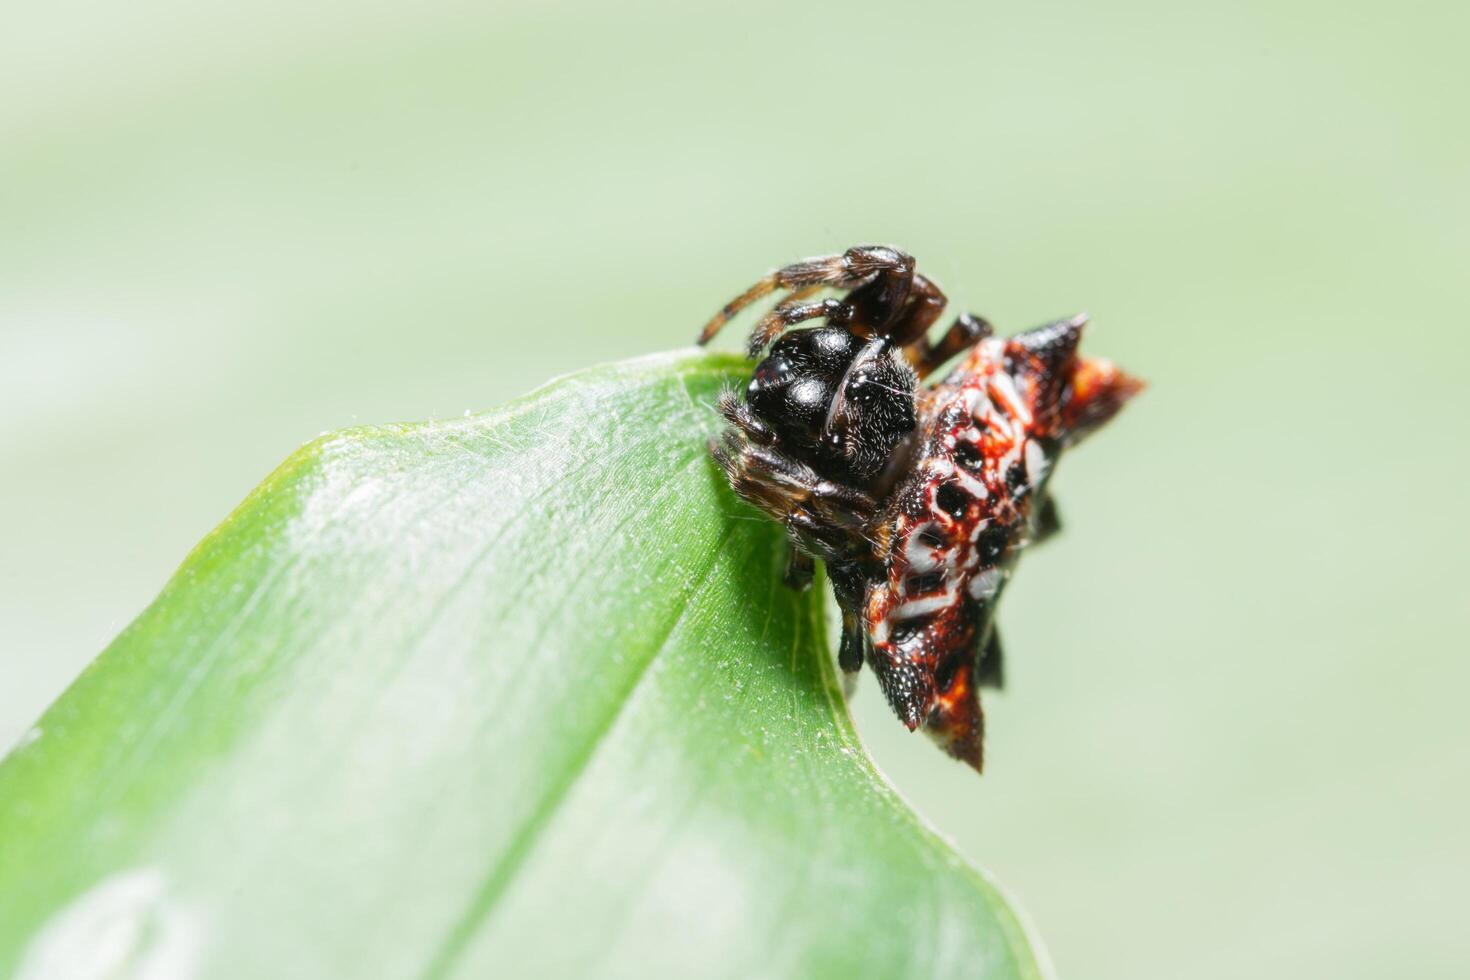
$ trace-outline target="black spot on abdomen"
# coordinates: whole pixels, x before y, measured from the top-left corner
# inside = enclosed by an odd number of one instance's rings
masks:
[[[937,570],[932,572],[911,574],[904,580],[904,591],[907,596],[919,595],[942,590],[945,584],[945,577],[943,572]]]
[[[939,508],[952,517],[958,519],[964,515],[971,501],[971,497],[957,486],[951,483],[945,483],[938,487],[935,494],[935,503]]]
[[[976,540],[976,551],[983,567],[995,565],[1004,554],[1009,543],[1010,535],[1009,530],[1003,526],[994,525],[981,532]]]
[[[979,448],[969,442],[959,441],[954,447],[953,456],[957,465],[970,472],[978,473],[983,469],[984,457]]]

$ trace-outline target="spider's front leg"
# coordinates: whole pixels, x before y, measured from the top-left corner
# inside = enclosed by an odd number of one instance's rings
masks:
[[[878,508],[874,499],[863,491],[823,477],[813,467],[776,449],[776,433],[741,400],[733,389],[724,390],[718,400],[718,410],[730,426],[723,439],[711,444],[712,453],[737,493],[796,534],[806,536],[819,546],[813,549],[818,557],[845,558],[853,549],[866,550],[865,528]]]
[[[711,452],[737,494],[785,527],[794,540],[811,555],[830,561],[858,561],[869,551],[866,529],[876,510],[876,503],[868,494],[818,475],[814,469],[768,445],[763,445],[737,427],[711,445]]]
[[[870,332],[886,331],[890,321],[908,305],[911,284],[915,278],[913,257],[889,246],[864,245],[852,248],[841,254],[802,260],[769,273],[723,307],[703,328],[697,342],[706,344],[734,315],[754,302],[781,290],[794,290],[791,298],[758,322],[749,340],[748,352],[755,357],[786,327],[818,316],[850,321]],[[847,299],[802,304],[798,300],[825,288],[855,290]]]

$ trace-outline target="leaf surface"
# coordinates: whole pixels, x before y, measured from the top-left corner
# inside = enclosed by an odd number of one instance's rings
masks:
[[[364,428],[327,436],[298,451],[195,549],[156,601],[98,658],[0,767],[0,976],[39,977],[659,977],[1036,977],[1042,972],[1014,913],[992,885],[923,824],[870,765],[846,713],[828,650],[820,588],[799,596],[780,586],[780,530],[735,500],[706,454],[716,392],[748,369],[737,359],[680,352],[612,365],[560,379],[500,411],[450,422]]]

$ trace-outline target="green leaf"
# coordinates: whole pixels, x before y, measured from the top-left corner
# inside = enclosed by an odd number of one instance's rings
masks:
[[[194,550],[154,604],[101,655],[0,767],[0,976],[40,977],[650,977],[1036,977],[1042,972],[1015,915],[993,885],[926,827],[873,768],[850,725],[828,648],[819,588],[801,597],[780,586],[780,531],[734,499],[706,454],[716,392],[747,370],[743,361],[684,353],[636,360],[567,377],[496,413],[448,422],[367,428],[326,436],[296,453]]]

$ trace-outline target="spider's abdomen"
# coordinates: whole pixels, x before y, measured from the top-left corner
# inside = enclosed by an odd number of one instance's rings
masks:
[[[983,340],[945,380],[922,398],[924,426],[909,475],[890,498],[882,516],[883,574],[871,580],[865,596],[864,621],[873,649],[873,666],[893,707],[911,729],[922,724],[953,755],[979,766],[983,722],[974,686],[997,667],[985,659],[999,654],[992,627],[996,601],[1024,545],[1031,539],[1044,504],[1047,478],[1061,450],[1107,420],[1139,386],[1107,363],[1076,356],[1083,319],[1055,323],[1008,339]]]
[[[885,575],[870,583],[865,600],[865,622],[874,652],[873,665],[894,709],[911,729],[924,724],[955,755],[977,764],[980,750],[980,723],[973,693],[979,648],[989,637],[995,602],[1024,540],[1052,458],[1034,413],[1016,380],[1006,370],[1006,341],[988,340],[977,346],[951,376],[924,398],[925,422],[911,472],[891,498],[882,518],[886,535]]]

